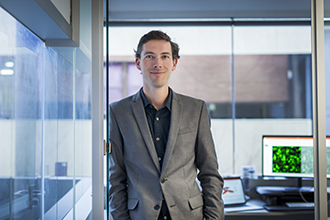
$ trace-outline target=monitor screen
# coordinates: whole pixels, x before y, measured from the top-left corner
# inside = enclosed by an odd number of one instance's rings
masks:
[[[272,177],[282,177],[313,178],[313,164],[314,159],[313,148],[313,136],[263,136],[262,141],[262,175]],[[327,154],[327,177],[330,178],[330,171],[329,167],[330,161],[330,138],[328,137],[326,138]]]

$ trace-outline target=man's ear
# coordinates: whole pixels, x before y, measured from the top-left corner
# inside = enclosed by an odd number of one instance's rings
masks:
[[[138,58],[136,58],[135,61],[137,69],[141,70],[140,61],[140,59]]]
[[[176,57],[173,61],[172,71],[174,71],[175,70],[178,63],[178,59]]]

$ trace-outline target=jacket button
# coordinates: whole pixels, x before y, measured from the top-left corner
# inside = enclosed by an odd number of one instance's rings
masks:
[[[164,181],[168,180],[164,178],[165,179],[161,179],[161,182],[162,184],[166,182]]]
[[[156,210],[157,210],[161,207],[159,205],[155,205],[154,208]]]

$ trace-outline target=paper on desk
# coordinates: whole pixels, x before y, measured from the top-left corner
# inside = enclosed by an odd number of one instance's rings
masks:
[[[252,205],[244,205],[240,206],[230,207],[225,207],[224,209],[225,213],[232,212],[250,211],[251,210],[263,210],[264,208],[260,206]]]

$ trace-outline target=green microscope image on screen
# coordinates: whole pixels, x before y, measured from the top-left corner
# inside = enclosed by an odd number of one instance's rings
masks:
[[[278,173],[301,173],[301,147],[288,146],[282,147],[274,146],[273,149],[273,172]]]

